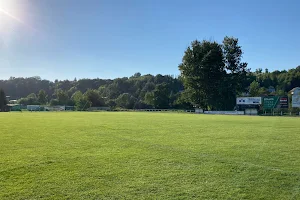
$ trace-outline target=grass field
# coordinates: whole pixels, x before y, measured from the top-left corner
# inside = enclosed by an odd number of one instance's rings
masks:
[[[77,112],[63,113],[0,113],[0,199],[282,199],[300,199],[300,118],[273,117],[222,116],[162,113],[110,113],[106,112],[94,113]]]

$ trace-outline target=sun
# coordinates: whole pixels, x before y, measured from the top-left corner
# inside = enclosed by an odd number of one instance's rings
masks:
[[[28,1],[20,0],[0,0],[0,48],[9,47],[12,41],[14,41],[17,35],[19,36],[24,34],[24,31],[31,34],[37,32],[35,28],[34,28],[28,23],[29,21],[26,14],[28,3]]]
[[[30,29],[35,30],[32,26],[30,26],[26,20],[26,5],[27,1],[21,0],[0,0],[0,28],[4,28],[7,26],[9,26],[17,24],[22,25],[22,26]]]
[[[0,10],[1,16],[0,20],[3,22],[8,20],[17,22],[23,24],[25,24],[23,20],[20,18],[22,18],[22,14],[20,6],[20,1],[14,0],[0,0]]]

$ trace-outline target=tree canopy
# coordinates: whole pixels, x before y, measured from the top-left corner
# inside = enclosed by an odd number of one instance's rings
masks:
[[[27,105],[67,105],[74,106],[79,110],[84,110],[90,107],[100,107],[107,106],[131,109],[156,108],[163,109],[167,108],[182,109],[190,109],[194,106],[198,106],[205,109],[222,110],[233,109],[235,105],[235,98],[238,96],[248,95],[252,96],[275,95],[287,95],[290,90],[300,86],[300,66],[289,70],[273,71],[261,68],[251,71],[242,58],[243,52],[241,47],[237,38],[231,37],[225,37],[222,43],[204,40],[202,41],[194,40],[184,52],[184,55],[179,66],[180,75],[177,77],[169,75],[155,75],[147,74],[143,75],[138,72],[131,76],[113,79],[88,79],[56,80],[54,81],[44,80],[39,77],[19,78],[12,77],[7,80],[0,80],[0,85],[11,99],[18,99],[20,104]]]
[[[225,37],[222,44],[220,44],[214,41],[205,41],[200,42],[196,40],[192,42],[185,52],[182,62],[179,67],[185,88],[188,92],[190,101],[196,105],[206,109],[233,109],[235,102],[236,95],[246,90],[244,88],[247,78],[247,72],[250,72],[247,68],[247,63],[241,62],[242,55],[243,53],[241,48],[238,44],[238,39],[231,37]]]
[[[5,105],[7,105],[6,94],[5,96],[4,90],[0,88],[0,112],[2,112],[6,109],[4,109]]]

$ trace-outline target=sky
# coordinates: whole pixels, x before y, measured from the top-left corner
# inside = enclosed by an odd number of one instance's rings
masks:
[[[56,80],[87,78],[112,78],[130,76],[137,72],[144,74],[161,74],[176,75],[180,73],[178,68],[185,50],[194,39],[202,40],[206,39],[221,42],[225,36],[237,37],[244,52],[243,59],[253,71],[258,68],[267,68],[271,71],[276,70],[290,69],[300,65],[299,57],[300,53],[300,1],[296,0],[253,0],[249,1],[233,0],[213,0],[209,1],[194,0],[37,0],[0,0],[0,79],[7,79],[11,77],[24,77],[39,76],[43,79]]]

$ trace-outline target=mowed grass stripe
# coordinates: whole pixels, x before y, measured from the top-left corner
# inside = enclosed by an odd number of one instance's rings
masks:
[[[0,139],[0,199],[165,199],[300,199],[300,118],[263,117],[233,116],[202,115],[167,113],[110,113],[106,112],[94,113],[77,112],[63,113],[0,113],[1,126]]]

